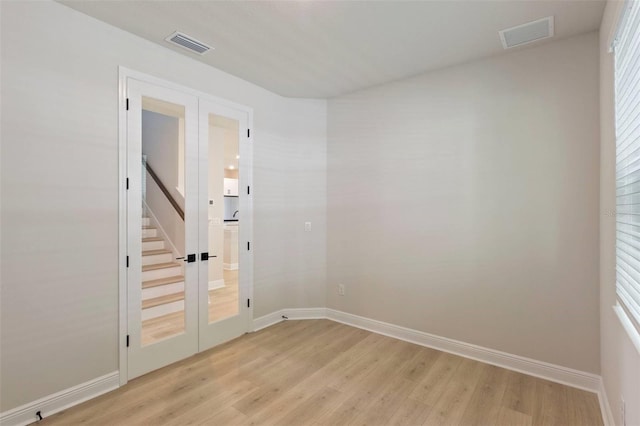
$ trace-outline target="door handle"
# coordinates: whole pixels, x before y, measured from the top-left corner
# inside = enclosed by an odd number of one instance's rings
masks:
[[[185,257],[179,257],[175,259],[178,260],[182,260],[185,262],[192,263],[196,261],[196,254],[189,254]]]
[[[213,255],[209,255],[209,253],[207,252],[202,252],[200,258],[201,261],[205,261],[209,259],[210,258],[215,258],[218,256]]]

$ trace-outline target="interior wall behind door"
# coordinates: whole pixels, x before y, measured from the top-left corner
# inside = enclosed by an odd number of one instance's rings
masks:
[[[183,139],[181,129],[180,118],[142,109],[142,154],[146,156],[146,160],[175,200],[184,211],[184,195],[180,192],[179,185],[184,182],[184,170],[183,163],[179,160],[185,158],[178,140]],[[180,255],[184,255],[184,222],[176,215],[172,206],[166,202],[166,197],[161,193],[148,192],[146,201],[153,212],[160,221],[169,239],[178,250]],[[148,183],[151,188],[156,188],[152,181]]]

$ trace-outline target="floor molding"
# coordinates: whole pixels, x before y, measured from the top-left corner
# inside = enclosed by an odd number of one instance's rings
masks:
[[[36,400],[0,414],[0,423],[4,426],[21,426],[33,423],[37,420],[36,414],[39,410],[44,419],[56,413],[115,389],[119,387],[119,374],[117,371],[111,373]]]
[[[305,319],[327,319],[326,308],[295,308],[293,309],[282,309],[260,317],[253,320],[253,331],[257,331],[288,319],[302,320]]]
[[[320,319],[324,318],[384,335],[479,361],[577,388],[600,394],[601,388],[601,376],[520,356],[463,342],[367,318],[328,308],[303,308],[301,309],[283,309],[253,320],[254,332],[287,319]]]
[[[332,320],[380,334],[472,359],[500,367],[589,391],[596,393],[600,390],[600,376],[593,374],[528,358],[455,340],[411,329],[355,315],[327,308],[327,318]]]
[[[428,347],[501,367],[596,393],[598,397],[605,426],[613,426],[614,422],[602,379],[597,375],[470,344],[439,336],[327,308],[299,308],[279,310],[253,320],[253,330],[257,331],[286,320],[327,319],[423,346]],[[23,426],[36,421],[36,412],[40,411],[44,418],[70,407],[96,397],[119,387],[119,372],[113,372],[0,414],[0,423],[4,426]]]
[[[601,378],[599,386],[598,397],[600,406],[601,414],[602,412],[604,426],[615,426],[615,422],[609,401],[607,396],[606,389],[604,385],[604,382]]]

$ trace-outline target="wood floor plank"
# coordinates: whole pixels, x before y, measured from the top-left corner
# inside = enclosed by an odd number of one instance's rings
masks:
[[[460,424],[461,418],[473,394],[480,379],[480,375],[483,365],[473,360],[463,358],[451,379],[448,383],[440,397],[432,408],[431,413],[424,424],[427,425],[447,425]]]
[[[567,387],[559,384],[544,380],[536,380],[536,408],[534,411],[533,424],[538,425],[568,425],[568,408]]]
[[[471,426],[474,425],[481,425],[496,424],[501,406],[500,405],[507,387],[507,370],[491,365],[483,365],[478,382],[467,406],[461,418],[460,423]]]
[[[344,394],[329,387],[323,387],[310,398],[295,407],[282,418],[273,418],[262,424],[268,424],[288,426],[294,426],[310,424],[315,419],[337,407],[342,400]]]
[[[433,364],[424,378],[420,381],[410,397],[427,405],[433,407],[436,403],[446,388],[449,381],[453,376],[458,366],[462,361],[461,357],[441,352],[436,360]]]
[[[408,398],[399,402],[397,410],[395,412],[388,421],[388,425],[393,426],[420,425],[424,424],[430,414],[431,410],[428,406],[418,401]]]
[[[504,407],[530,416],[533,414],[536,395],[536,384],[539,379],[515,372],[509,371],[507,374],[507,386],[501,404]]]
[[[599,419],[600,411],[598,397],[593,393],[582,390],[566,387],[567,399],[567,423],[571,425],[586,425],[599,426],[603,425],[602,421],[596,422],[592,419]]]
[[[496,426],[532,426],[532,417],[519,411],[514,410],[506,407],[500,407],[496,424]]]
[[[430,369],[437,359],[441,352],[434,349],[422,347],[417,347],[416,352],[412,358],[406,362],[404,366],[400,369],[399,374],[408,379],[413,381],[420,382],[428,373]]]
[[[255,333],[249,334],[131,381],[124,387],[44,419],[37,425],[172,425],[318,425],[469,425],[530,426],[534,425],[581,426],[602,425],[597,395],[453,355],[422,347],[326,320],[284,321]]]
[[[376,424],[387,424],[398,408],[400,402],[406,400],[411,392],[416,387],[416,383],[403,378],[396,378],[386,382],[379,396],[371,401],[367,408],[359,413],[350,424],[356,426],[360,426]]]

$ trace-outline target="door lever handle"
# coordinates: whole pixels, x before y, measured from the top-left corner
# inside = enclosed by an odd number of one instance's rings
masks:
[[[194,254],[189,254],[185,257],[179,257],[175,259],[178,260],[182,260],[185,262],[192,263],[196,261],[196,255]]]
[[[209,253],[207,252],[202,252],[200,258],[201,261],[205,261],[211,258],[215,258],[218,256],[213,255],[209,255]]]

